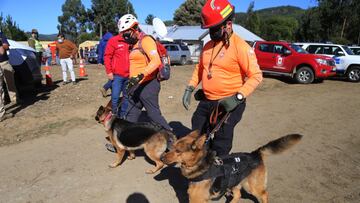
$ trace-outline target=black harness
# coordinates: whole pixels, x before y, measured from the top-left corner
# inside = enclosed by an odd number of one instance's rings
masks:
[[[218,200],[230,189],[237,185],[245,178],[250,174],[252,170],[256,168],[261,162],[261,158],[258,153],[232,153],[232,154],[220,157],[216,157],[214,161],[206,172],[199,176],[195,178],[188,180],[192,183],[199,182],[208,179],[212,179],[213,183],[210,189],[210,195],[217,195],[211,200]]]

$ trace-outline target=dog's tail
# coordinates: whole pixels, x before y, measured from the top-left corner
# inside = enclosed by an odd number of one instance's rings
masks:
[[[267,156],[274,154],[278,154],[283,152],[290,148],[301,140],[302,136],[303,135],[297,134],[291,134],[287,135],[272,141],[254,151],[255,153],[259,153],[262,157]]]

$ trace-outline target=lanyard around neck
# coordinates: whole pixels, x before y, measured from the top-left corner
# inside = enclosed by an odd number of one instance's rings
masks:
[[[225,45],[226,44],[222,41],[221,40],[222,44],[222,45],[213,58],[213,55],[216,44],[215,42],[212,49],[212,51],[210,61],[208,69],[208,76],[209,80],[212,76],[212,74],[211,69],[214,61],[222,49]]]

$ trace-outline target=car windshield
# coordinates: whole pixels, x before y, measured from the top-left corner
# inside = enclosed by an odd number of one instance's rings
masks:
[[[342,47],[346,52],[348,55],[355,55],[353,51],[348,47],[346,46],[342,46]]]
[[[296,52],[301,53],[307,54],[308,52],[298,45],[294,44],[291,44],[290,47],[296,51]]]

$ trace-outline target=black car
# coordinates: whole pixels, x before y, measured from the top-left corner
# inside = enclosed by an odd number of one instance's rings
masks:
[[[25,45],[19,43],[12,40],[8,40],[10,49],[8,53],[9,58],[9,62],[12,66],[15,71],[15,82],[18,89],[20,91],[23,89],[33,88],[41,85],[42,77],[40,64],[36,61],[35,50]]]

